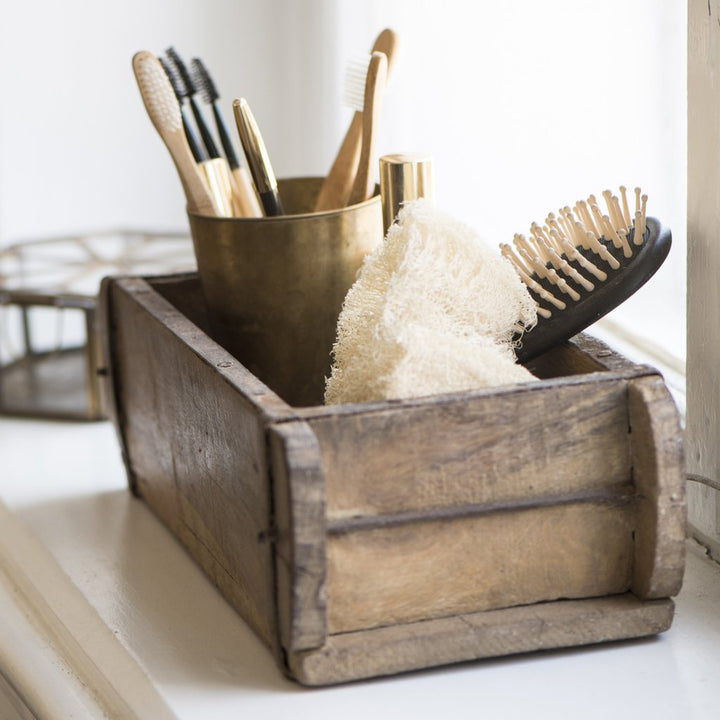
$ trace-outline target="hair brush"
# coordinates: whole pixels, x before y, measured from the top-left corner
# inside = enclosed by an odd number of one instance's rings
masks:
[[[503,244],[499,247],[503,255],[510,260],[536,302],[538,311],[537,323],[519,337],[516,353],[519,362],[526,362],[577,334],[621,304],[651,278],[668,255],[671,244],[671,234],[656,218],[646,217],[646,196],[636,187],[634,213],[630,211],[625,187],[620,187],[620,198],[609,191],[602,192],[607,210],[603,213],[595,196],[549,215],[542,226],[532,223],[528,237],[515,235],[513,245]]]

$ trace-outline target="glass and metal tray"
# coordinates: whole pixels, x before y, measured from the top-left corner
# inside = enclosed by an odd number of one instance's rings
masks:
[[[0,248],[0,414],[60,419],[97,420],[105,417],[98,379],[100,364],[99,341],[95,326],[96,301],[101,279],[107,275],[154,274],[192,270],[196,267],[189,235],[177,232],[158,232],[121,230],[27,241]]]

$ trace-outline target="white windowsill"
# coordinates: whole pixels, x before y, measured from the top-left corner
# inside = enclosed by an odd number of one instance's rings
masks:
[[[89,614],[97,614],[172,711],[180,718],[281,717],[345,718],[392,717],[398,718],[477,717],[477,713],[506,718],[581,717],[585,719],[613,717],[714,718],[720,699],[720,685],[707,679],[720,674],[720,567],[708,560],[698,546],[691,544],[684,588],[678,598],[675,625],[659,638],[487,661],[321,690],[306,691],[281,676],[271,656],[144,505],[129,495],[113,430],[109,423],[72,424],[0,419],[0,455],[4,460],[0,479],[0,496],[52,555],[87,604]]]

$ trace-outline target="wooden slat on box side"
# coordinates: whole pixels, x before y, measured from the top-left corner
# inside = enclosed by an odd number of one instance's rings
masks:
[[[109,349],[112,357],[116,421],[122,437],[129,476],[134,488],[180,540],[246,620],[269,645],[275,641],[275,597],[270,532],[270,488],[266,455],[265,416],[256,403],[268,390],[140,279],[125,279],[112,284],[106,301],[110,332]],[[270,396],[268,414],[282,415],[284,404]]]
[[[631,383],[629,397],[634,482],[638,493],[635,541],[635,565],[632,591],[642,599],[666,597],[676,595],[681,587],[685,562],[686,511],[683,439],[677,411],[668,390],[660,377],[637,379]]]
[[[412,523],[328,535],[327,548],[328,629],[331,634],[437,617],[565,598],[592,597],[628,591],[632,577],[634,510],[631,500],[619,496],[617,503],[587,502],[484,514],[469,517]]]
[[[318,438],[324,466],[329,521],[341,518],[517,500],[612,486],[630,481],[631,462],[628,442],[627,381],[623,378],[608,379],[601,372],[582,382],[557,383],[549,390],[539,383],[492,394],[448,397],[419,404],[401,404],[365,411],[309,417],[308,422]]]
[[[318,647],[325,642],[327,631],[326,608],[326,541],[324,484],[319,452],[314,434],[304,422],[277,424],[270,427],[269,436],[272,471],[274,512],[276,529],[276,566],[279,631],[282,646],[287,652]]]
[[[290,654],[290,670],[300,682],[309,685],[324,685],[483,658],[495,657],[530,651],[577,646],[656,634],[670,628],[674,606],[671,600],[638,601],[631,593],[612,597],[562,601],[471,614],[330,636],[324,647],[319,650]]]

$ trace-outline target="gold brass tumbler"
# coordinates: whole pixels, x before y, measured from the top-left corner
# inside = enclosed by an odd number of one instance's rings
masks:
[[[354,282],[364,257],[383,239],[381,203],[379,196],[345,208],[319,213],[312,212],[323,178],[281,179],[278,184],[286,215],[258,218],[217,218],[188,213],[202,289],[214,338],[254,374],[291,405],[304,406],[322,404],[325,379],[330,374],[332,346],[335,340],[337,321],[346,293]]]

